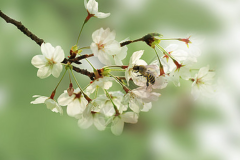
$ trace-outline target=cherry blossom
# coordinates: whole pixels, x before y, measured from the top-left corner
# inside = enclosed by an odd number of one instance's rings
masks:
[[[36,95],[32,96],[37,98],[35,100],[30,103],[33,104],[38,104],[45,103],[48,109],[49,109],[54,112],[58,113],[63,114],[63,111],[61,107],[55,100],[45,96]]]
[[[138,95],[134,94],[134,92],[132,91],[130,91],[123,97],[122,104],[126,105],[129,104],[129,108],[136,113],[139,113],[140,111],[147,112],[151,109],[152,106],[151,102],[147,103],[143,102],[143,100]]]
[[[59,97],[57,101],[62,106],[67,106],[67,114],[70,116],[75,117],[80,114],[84,111],[88,103],[88,102],[84,97],[82,93],[81,93],[79,88],[78,88],[74,90],[74,92],[70,97],[66,89]]]
[[[200,68],[199,72],[196,74],[194,79],[192,79],[193,83],[192,86],[192,90],[191,92],[194,97],[194,99],[197,99],[200,95],[207,96],[212,96],[214,93],[214,89],[212,84],[213,78],[215,74],[214,72],[209,72],[209,66],[205,67]]]
[[[89,128],[93,123],[97,129],[100,130],[104,130],[106,128],[105,115],[101,114],[98,109],[96,111],[96,106],[98,106],[98,104],[94,100],[90,103],[89,103],[83,113],[76,118],[80,119],[78,121],[79,128],[80,127],[84,129]]]
[[[93,42],[90,47],[94,55],[98,58],[100,62],[106,65],[111,65],[112,63],[112,61],[114,61],[116,65],[122,65],[122,63],[121,61],[126,57],[127,53],[127,46],[121,47],[119,42],[115,40],[115,35],[116,35],[114,31],[111,32],[109,28],[108,27],[105,31],[103,28],[101,28],[93,32],[92,36]]]
[[[101,18],[105,18],[111,15],[109,14],[111,13],[106,13],[98,12],[98,2],[97,2],[94,0],[89,0],[87,3],[87,0],[84,0],[84,5],[90,15],[93,15],[94,17]]]
[[[147,65],[147,64],[144,60],[140,59],[144,52],[144,50],[139,50],[141,51],[137,51],[133,53],[131,57],[129,62],[128,67],[125,72],[125,76],[128,86],[129,84],[129,79],[137,76],[139,74],[134,73],[133,71],[133,67],[136,65]]]
[[[100,88],[108,90],[112,85],[112,82],[110,82],[114,79],[111,77],[102,77],[104,78],[99,78],[95,80],[86,88],[86,92],[90,94],[94,92],[96,89],[100,87]]]
[[[126,112],[118,116],[114,116],[112,121],[111,130],[114,135],[120,135],[122,132],[124,127],[124,123],[137,123],[138,119],[138,115],[136,113],[132,112]]]
[[[41,78],[45,78],[51,75],[51,73],[54,77],[58,78],[62,70],[62,66],[61,62],[63,61],[64,57],[64,52],[60,46],[55,47],[55,48],[49,43],[42,43],[41,48],[42,54],[44,55],[37,55],[32,58],[31,63],[37,68],[38,68],[37,76]]]

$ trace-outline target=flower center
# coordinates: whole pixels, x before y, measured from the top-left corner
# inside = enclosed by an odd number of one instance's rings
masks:
[[[105,45],[103,44],[97,44],[98,48],[98,50],[102,50],[103,49]]]
[[[53,59],[53,58],[50,59],[46,58],[48,62],[47,65],[52,67],[55,63],[56,65],[56,63]]]

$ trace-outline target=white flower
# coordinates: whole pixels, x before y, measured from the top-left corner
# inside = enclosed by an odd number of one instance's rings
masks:
[[[188,35],[187,38],[182,38],[181,40],[181,38],[178,40],[185,42],[187,47],[188,47],[190,55],[190,56],[195,57],[199,57],[201,55],[201,51],[199,47],[202,43],[203,43],[204,39],[202,36],[191,34],[193,35]]]
[[[152,90],[147,89],[150,87],[143,86],[141,87],[139,87],[131,91],[134,93],[134,94],[141,98],[143,102],[148,103],[153,101],[157,101],[161,94],[160,93],[152,92],[150,91]]]
[[[87,0],[84,0],[84,4],[86,9],[87,9],[88,13],[94,16],[94,17],[101,18],[105,18],[111,15],[109,14],[111,13],[106,13],[98,12],[98,2],[97,2],[94,0],[89,0],[87,3]]]
[[[79,119],[78,122],[79,127],[83,128],[84,129],[89,128],[93,123],[97,129],[100,130],[104,130],[106,127],[105,117],[104,115],[100,113],[95,111],[95,106],[99,105],[93,100],[92,102],[88,104],[82,115],[81,115],[77,118]]]
[[[152,105],[151,102],[147,103],[143,102],[142,99],[131,91],[130,91],[123,97],[122,104],[126,105],[129,104],[129,108],[135,112],[135,113],[139,113],[141,111],[147,112],[151,109]]]
[[[210,96],[214,94],[214,89],[212,85],[213,78],[215,74],[214,72],[209,72],[209,66],[205,67],[200,68],[199,72],[196,74],[194,79],[192,79],[193,83],[192,86],[192,90],[191,92],[195,99],[197,99],[198,98],[200,94],[204,96]]]
[[[78,87],[77,89],[74,90],[74,93],[70,97],[66,90],[59,96],[58,100],[57,100],[60,105],[65,106],[67,105],[67,114],[70,116],[75,117],[79,115],[80,114],[82,114],[86,107],[88,103],[88,102],[80,91]]]
[[[124,95],[123,93],[119,91],[114,91],[116,92],[109,92],[110,97],[111,95],[111,101],[110,98],[105,95],[100,95],[98,98],[98,103],[102,104],[101,105],[100,108],[101,108],[100,112],[109,117],[115,115],[116,113],[115,108],[114,110],[114,106],[115,104],[115,106],[119,112],[120,113],[124,113],[122,112],[127,110],[127,105],[122,104],[122,100]],[[114,102],[114,105],[113,104]]]
[[[128,86],[129,84],[129,79],[137,76],[137,74],[133,72],[133,67],[136,65],[147,65],[147,64],[144,60],[140,59],[143,54],[144,51],[142,50],[138,51],[137,51],[133,53],[131,57],[129,62],[128,67],[125,72],[125,76]]]
[[[192,66],[195,61],[190,57],[187,58],[187,59],[180,63],[181,62],[177,62],[179,66],[178,65],[179,69],[175,64],[175,68],[174,66],[171,72],[170,70],[170,73],[166,77],[168,80],[173,82],[175,86],[180,86],[179,78],[181,77],[182,79],[189,80],[189,79],[191,76],[190,70]]]
[[[126,112],[118,116],[113,117],[111,128],[112,133],[115,135],[120,135],[122,133],[124,126],[124,122],[127,123],[137,123],[138,119],[138,115],[136,113],[132,112]]]
[[[47,106],[47,108],[54,112],[58,113],[63,114],[63,111],[61,107],[55,100],[45,96],[35,95],[32,97],[37,97],[33,102],[32,100],[31,104],[36,104],[45,103]]]
[[[90,94],[94,92],[96,89],[100,87],[100,88],[108,90],[112,85],[112,82],[110,82],[114,79],[111,77],[102,77],[104,78],[99,78],[95,80],[86,88],[86,92]]]
[[[99,29],[92,33],[92,36],[93,42],[90,47],[94,55],[97,56],[100,62],[106,65],[111,65],[111,61],[115,60],[114,61],[116,65],[122,65],[122,63],[121,61],[126,57],[127,53],[127,46],[121,47],[119,42],[115,40],[115,35],[116,35],[114,31],[111,32],[109,28],[108,28],[105,30],[102,28]]]
[[[189,54],[183,50],[178,49],[178,45],[176,44],[171,44],[165,48],[165,51],[173,57],[176,61],[181,62],[186,60],[187,58],[188,60]],[[165,62],[162,63],[167,64],[168,70],[165,70],[166,72],[171,71],[174,69],[176,69],[176,66],[172,59],[166,55],[164,55],[161,60]]]
[[[42,54],[44,55],[37,55],[32,58],[31,63],[37,68],[39,68],[37,74],[37,76],[41,78],[45,78],[51,75],[51,73],[54,77],[58,78],[62,70],[62,66],[61,62],[63,61],[64,57],[64,53],[61,47],[59,46],[55,47],[55,48],[49,43],[42,43],[41,48]]]

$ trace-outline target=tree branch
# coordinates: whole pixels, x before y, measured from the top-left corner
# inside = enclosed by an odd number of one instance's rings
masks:
[[[6,15],[0,10],[0,17],[1,17],[8,23],[10,23],[17,27],[17,28],[27,36],[37,43],[40,47],[41,45],[44,41],[44,40],[39,38],[31,32],[20,22],[13,19]]]

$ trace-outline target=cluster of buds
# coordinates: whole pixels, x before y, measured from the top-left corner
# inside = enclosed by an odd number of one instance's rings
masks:
[[[179,78],[192,82],[192,93],[195,99],[201,94],[203,95],[212,94],[214,91],[211,85],[213,79],[214,73],[209,71],[209,67],[204,67],[199,70],[195,77],[191,75],[191,68],[193,64],[197,62],[197,58],[200,54],[192,51],[178,49],[178,44],[172,44],[164,48],[160,45],[161,41],[166,40],[181,41],[186,43],[189,48],[192,42],[189,38],[179,38],[163,39],[161,34],[157,33],[151,33],[146,35],[141,38],[134,40],[125,40],[120,42],[115,39],[116,34],[108,28],[106,29],[101,28],[93,32],[92,37],[93,42],[87,47],[78,48],[78,44],[83,28],[91,17],[104,18],[108,17],[111,13],[106,13],[98,12],[98,3],[94,0],[83,1],[88,14],[83,24],[78,37],[76,45],[71,48],[69,57],[65,58],[64,52],[60,46],[54,47],[49,43],[42,43],[41,47],[42,55],[37,55],[32,58],[32,64],[38,69],[37,76],[41,78],[46,78],[52,74],[55,78],[59,77],[63,69],[65,69],[64,74],[49,97],[35,95],[36,99],[30,103],[34,104],[45,103],[51,111],[63,114],[62,106],[67,106],[66,111],[69,116],[78,119],[78,125],[82,128],[87,128],[93,125],[99,130],[103,130],[110,125],[112,133],[116,135],[120,135],[124,127],[124,123],[137,123],[140,112],[148,112],[152,107],[152,102],[157,101],[160,95],[159,90],[167,87],[169,82],[173,82],[176,86],[180,86]],[[123,65],[122,60],[127,56],[128,44],[143,41],[153,49],[153,53],[158,58],[149,64],[141,58],[145,51],[141,50],[128,54],[132,54],[128,64]],[[56,100],[55,94],[58,87],[68,71],[69,75],[69,86]],[[75,76],[73,71],[84,76],[88,76],[90,80],[89,85],[84,88],[79,84],[78,80]],[[88,59],[93,56],[97,57],[102,64],[107,65],[97,70]],[[91,65],[93,70],[89,71],[81,68],[81,60],[85,60]],[[121,88],[117,91],[109,91],[113,85],[117,85]],[[87,48],[91,50],[92,54],[82,54]],[[73,77],[77,87],[74,89],[71,77]],[[125,76],[115,75],[111,72],[117,73],[125,73]],[[132,85],[128,82],[132,82],[136,85]],[[159,56],[159,51],[163,55]]]

